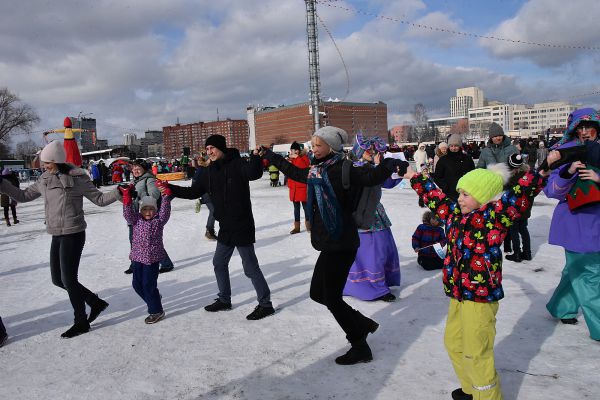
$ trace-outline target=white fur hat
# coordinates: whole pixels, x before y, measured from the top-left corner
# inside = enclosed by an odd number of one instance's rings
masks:
[[[154,197],[150,196],[146,196],[142,197],[139,203],[140,211],[145,207],[151,207],[155,209],[156,211],[157,207],[157,201]]]
[[[62,142],[55,140],[46,145],[43,149],[40,154],[40,160],[43,162],[49,162],[61,164],[66,162],[66,153],[64,148]]]

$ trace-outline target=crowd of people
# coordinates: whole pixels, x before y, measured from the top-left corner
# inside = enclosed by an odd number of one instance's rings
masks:
[[[395,301],[391,287],[400,285],[400,265],[390,220],[381,201],[383,189],[391,190],[404,179],[409,181],[421,205],[428,208],[411,239],[418,263],[424,270],[441,270],[444,292],[450,299],[443,341],[461,387],[452,392],[452,399],[502,399],[500,380],[494,361],[494,343],[499,302],[505,295],[502,284],[502,259],[519,262],[533,258],[527,224],[535,198],[543,189],[546,195],[559,200],[551,223],[549,243],[564,247],[566,262],[560,282],[546,307],[552,316],[565,324],[575,324],[581,309],[592,339],[600,341],[600,241],[596,227],[600,218],[600,113],[586,107],[570,114],[564,138],[548,150],[544,142],[511,141],[498,124],[491,124],[487,146],[467,151],[460,135],[452,134],[431,153],[425,145],[419,145],[413,154],[403,153],[416,162],[414,167],[391,151],[381,138],[358,135],[349,155],[342,150],[349,137],[344,130],[330,125],[319,129],[312,135],[310,155],[296,142],[286,158],[263,146],[255,148],[246,160],[219,135],[208,136],[205,143],[206,156],[197,161],[192,186],[174,185],[156,178],[152,167],[141,159],[130,164],[134,183],[119,185],[108,191],[99,191],[92,173],[65,163],[65,153],[60,142],[50,142],[40,154],[45,171],[37,181],[23,190],[13,183],[8,173],[0,177],[0,191],[9,197],[8,206],[44,197],[46,229],[51,236],[50,267],[53,284],[67,291],[74,313],[74,324],[60,336],[70,338],[89,332],[91,324],[109,305],[78,281],[79,263],[85,241],[84,196],[100,207],[122,200],[124,216],[130,231],[132,287],[148,306],[147,324],[156,323],[166,317],[157,283],[158,274],[174,269],[163,243],[163,228],[169,219],[171,198],[198,199],[211,210],[205,237],[216,241],[213,264],[218,293],[214,302],[203,307],[208,313],[232,309],[232,289],[229,276],[229,262],[236,248],[242,261],[243,270],[256,291],[257,306],[245,318],[256,321],[275,314],[270,289],[255,252],[255,228],[249,182],[262,177],[265,163],[286,176],[293,213],[292,236],[301,232],[300,208],[304,211],[305,228],[318,255],[309,289],[310,298],[328,309],[344,333],[351,347],[334,361],[344,366],[371,361],[374,356],[366,339],[380,327],[378,323],[346,303],[344,295],[364,300]],[[0,318],[0,344],[6,342],[7,334]],[[118,182],[119,171],[112,170],[112,180]],[[215,220],[219,222],[218,234],[214,229]]]

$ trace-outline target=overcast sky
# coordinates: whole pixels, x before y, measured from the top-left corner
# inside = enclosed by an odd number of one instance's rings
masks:
[[[99,137],[117,145],[125,132],[140,133],[176,123],[216,120],[218,107],[220,118],[245,119],[246,105],[293,104],[309,100],[305,2],[301,0],[104,0],[88,1],[66,0],[0,0],[0,87],[7,87],[36,109],[42,120],[33,138],[39,140],[42,130],[61,127],[64,117],[92,113],[97,120]],[[566,100],[597,108],[600,96],[585,94],[600,91],[600,8],[594,0],[368,0],[320,1],[316,11],[335,39],[349,72],[349,95],[343,64],[323,25],[319,25],[322,98],[337,97],[346,101],[387,103],[389,127],[410,120],[410,111],[418,101],[426,105],[430,118],[449,114],[449,99],[458,87],[477,86],[483,89],[487,98],[515,103],[532,103],[547,100]],[[402,21],[472,34],[567,47],[557,48],[486,39],[416,27]],[[13,142],[26,139],[18,135]]]

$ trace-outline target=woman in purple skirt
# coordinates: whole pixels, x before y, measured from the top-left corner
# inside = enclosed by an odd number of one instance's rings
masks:
[[[367,301],[380,300],[390,302],[397,298],[390,291],[389,286],[400,286],[400,269],[398,251],[390,228],[391,223],[382,204],[379,202],[376,207],[373,221],[367,229],[359,229],[360,246],[357,253],[356,258],[350,270],[343,294]],[[383,153],[387,150],[387,144],[379,137],[366,138],[361,135],[357,135],[355,144],[352,150],[353,154],[358,161],[354,162],[354,167],[363,167],[367,165],[375,166],[375,158],[379,159]],[[393,187],[402,180],[390,178],[381,186],[387,188]],[[379,153],[380,157],[375,157]],[[377,188],[381,192],[381,187]]]

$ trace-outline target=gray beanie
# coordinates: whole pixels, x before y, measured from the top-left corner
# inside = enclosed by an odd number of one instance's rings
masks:
[[[145,207],[151,207],[157,210],[157,201],[154,197],[150,196],[143,196],[140,201],[139,203],[140,211]]]
[[[495,123],[491,123],[490,127],[489,128],[489,137],[490,139],[498,136],[504,136],[504,133],[503,129],[499,124]]]
[[[331,147],[333,151],[338,152],[342,151],[343,147],[342,148],[343,144],[348,142],[348,135],[343,129],[332,126],[326,126],[317,130],[313,135],[318,137],[323,140]]]
[[[66,153],[62,142],[55,140],[46,145],[43,149],[40,154],[40,160],[43,162],[48,162],[57,163],[61,164],[66,162]]]
[[[448,139],[448,145],[451,146],[455,145],[456,146],[462,146],[462,139],[460,134],[456,133],[453,133]]]

